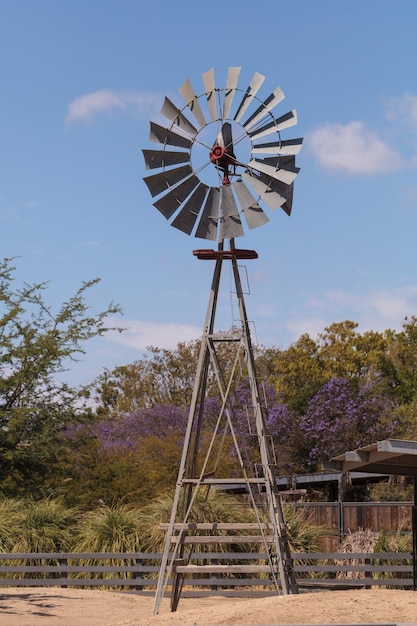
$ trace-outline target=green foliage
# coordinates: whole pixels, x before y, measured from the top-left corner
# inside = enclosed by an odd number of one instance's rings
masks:
[[[396,403],[396,407],[392,415],[392,419],[397,421],[396,437],[407,440],[412,440],[417,438],[417,395],[408,403],[402,403],[400,404]]]
[[[241,498],[220,492],[209,492],[208,497],[205,491],[200,491],[196,498],[194,508],[190,511],[189,523],[219,522],[228,523],[257,523],[258,519],[253,509],[246,504]],[[165,541],[165,532],[159,529],[160,524],[169,522],[173,501],[172,494],[165,494],[157,498],[148,505],[141,509],[140,519],[141,517],[143,549],[149,552],[162,552]],[[284,505],[284,515],[287,526],[289,543],[292,551],[301,552],[314,552],[320,549],[318,538],[324,531],[323,527],[311,523],[302,511],[297,511],[292,505]],[[230,546],[226,544],[220,544],[216,547],[216,551],[230,551]],[[239,545],[239,551],[253,551],[254,545]],[[218,531],[218,534],[228,535],[230,531]],[[233,530],[233,535],[244,534],[239,531]],[[261,512],[260,516],[261,522],[266,520]]]
[[[315,340],[306,334],[286,350],[259,348],[256,355],[259,378],[270,383],[277,393],[266,400],[269,432],[274,435],[278,474],[305,473],[333,455],[337,443],[337,452],[345,451],[344,442],[352,448],[386,437],[417,437],[417,427],[412,396],[415,364],[413,355],[416,321],[406,322],[401,333],[390,331],[383,333],[369,332],[359,333],[357,323],[348,320],[329,325]],[[146,477],[142,481],[134,456],[119,450],[119,454],[127,463],[132,462],[132,475],[140,484],[140,490],[132,489],[129,482],[129,501],[144,502],[143,498],[153,497],[174,483],[179,458],[171,444],[172,437],[180,448],[184,426],[169,435],[146,433],[141,426],[145,411],[152,407],[186,407],[190,401],[199,346],[199,342],[190,342],[170,351],[151,348],[148,357],[131,365],[106,373],[99,379],[96,389],[98,404],[97,417],[118,420],[121,424],[134,416],[142,431],[136,447],[141,466],[146,468]],[[245,429],[245,401],[241,383],[244,372],[236,372],[232,386],[239,430]],[[225,341],[217,355],[226,372],[233,372],[232,354]],[[228,449],[222,462],[222,469],[234,476],[233,456]],[[206,440],[213,418],[206,404],[204,429],[208,432],[202,433],[201,442]],[[208,378],[208,397],[211,402],[218,396],[214,382]],[[343,403],[336,389],[348,386],[351,395]],[[335,423],[334,406],[339,409],[338,420],[343,435],[328,426]],[[252,460],[254,450],[249,438],[245,443],[245,451]],[[112,489],[112,497],[121,495],[119,489]],[[160,458],[165,458],[166,472],[161,465]],[[320,421],[316,411],[320,400]],[[110,476],[106,485],[115,484]]]
[[[404,534],[403,529],[400,525],[395,533],[391,533],[386,530],[379,531],[377,542],[374,547],[374,552],[378,553],[387,552],[412,552],[412,535],[408,532]]]
[[[385,502],[409,502],[413,500],[413,485],[409,480],[407,481],[403,476],[391,475],[387,481],[383,481],[375,484],[369,488],[369,495],[366,499],[370,501]]]
[[[77,560],[77,564],[92,566],[103,564],[118,566],[135,565],[135,559],[119,559],[116,555],[142,552],[151,553],[162,553],[165,545],[166,531],[160,529],[160,524],[169,522],[173,501],[172,495],[165,494],[143,507],[121,504],[110,506],[104,505],[85,513],[73,508],[67,509],[60,500],[44,500],[37,502],[22,500],[5,500],[0,503],[0,550],[4,553],[85,553],[106,553],[113,555],[105,561],[92,558]],[[189,522],[238,522],[255,523],[257,519],[252,509],[240,498],[217,492],[206,493],[201,489],[189,518]],[[317,538],[321,528],[310,524],[302,513],[295,512],[291,507],[285,507],[285,515],[289,528],[289,537],[292,550],[305,551],[315,551]],[[228,552],[234,549],[247,553],[263,551],[263,546],[256,546],[250,543],[234,545],[220,543],[215,548],[216,552]],[[54,565],[59,559],[37,559],[23,561],[27,565]],[[90,573],[88,578],[114,578],[114,574]],[[223,535],[245,534],[241,531],[218,531]],[[197,544],[192,550],[206,552],[207,546]],[[119,578],[131,578],[133,574],[127,571],[119,573]],[[27,576],[20,573],[11,573],[10,578]],[[22,560],[15,560],[15,564],[21,565]],[[80,579],[86,575],[79,573]],[[156,560],[148,562],[157,564]]]
[[[16,540],[20,537],[22,518],[22,510],[23,506],[20,501],[13,499],[6,499],[0,502],[0,552],[6,553],[13,551]]]
[[[387,530],[383,530],[379,533],[377,542],[374,548],[374,552],[379,553],[405,553],[412,552],[412,537],[410,533],[404,533],[402,527],[400,526],[395,533],[389,533]],[[376,572],[374,575],[375,578],[394,578],[398,579],[410,577],[408,573],[396,572],[392,572],[388,570],[381,572]],[[404,559],[389,558],[391,559],[375,560],[375,565],[392,566],[404,566]],[[412,564],[411,559],[408,565]]]
[[[162,552],[165,541],[165,532],[159,528],[160,524],[169,522],[173,501],[173,494],[163,494],[142,507],[126,504],[104,505],[87,512],[82,512],[75,508],[67,508],[61,500],[48,499],[39,501],[6,499],[0,502],[0,544],[2,552],[108,552],[112,553],[127,552]],[[190,522],[256,523],[257,519],[254,511],[241,498],[220,492],[200,490],[189,518]],[[316,551],[318,537],[322,529],[305,518],[303,512],[297,511],[290,505],[284,505],[284,511],[290,543],[294,551]]]
[[[14,286],[14,268],[8,258],[0,263],[0,470],[3,478],[0,490],[7,495],[41,493],[59,456],[59,432],[70,423],[81,420],[82,391],[70,388],[65,382],[59,382],[57,375],[63,373],[69,362],[76,362],[84,352],[84,343],[93,337],[102,335],[109,330],[105,322],[108,316],[119,311],[119,307],[112,304],[105,310],[94,315],[89,312],[85,299],[85,292],[97,284],[98,279],[83,283],[79,290],[55,313],[45,304],[43,293],[46,288],[46,283],[31,285],[24,284],[20,289]]]
[[[142,546],[139,513],[137,508],[129,505],[120,504],[113,506],[104,506],[83,514],[77,524],[76,540],[73,548],[74,552],[141,552]]]
[[[152,407],[159,404],[170,404],[174,406],[189,405],[192,393],[200,341],[187,342],[179,343],[175,350],[160,349],[155,347],[148,347],[149,354],[142,359],[131,364],[119,367],[111,372],[107,370],[99,377],[95,385],[95,392],[98,403],[97,413],[102,417],[118,418],[125,414]]]
[[[66,507],[61,500],[44,500],[37,502],[30,500],[6,499],[0,502],[0,551],[4,553],[54,553],[71,550],[73,546],[73,537],[79,511]]]
[[[22,502],[16,521],[16,535],[14,543],[13,552],[53,552],[66,551],[71,548],[73,540],[72,536],[75,523],[77,519],[77,510],[67,507],[62,501],[46,499],[36,502],[31,500]]]
[[[391,331],[388,335],[389,340],[386,352],[381,360],[381,368],[388,382],[391,392],[400,404],[408,404],[417,400],[417,317],[413,316],[411,319],[405,318],[403,329],[400,333],[395,333]]]
[[[87,425],[80,429],[71,441],[72,449],[67,451],[65,471],[71,479],[56,486],[55,492],[62,494],[68,504],[87,510],[95,507],[100,500],[111,506],[120,503],[140,505],[148,502],[171,486],[175,485],[181,456],[182,444],[182,433],[163,437],[151,436],[142,438],[133,446],[102,447],[97,438]]]
[[[73,551],[77,553],[133,553],[142,551],[142,547],[139,510],[135,507],[123,504],[111,506],[104,506],[81,515],[74,533],[74,540]],[[92,566],[102,564],[117,566],[134,565],[134,560],[122,560],[117,557],[98,561],[91,558],[80,560],[80,564]],[[113,578],[115,574],[109,573],[107,574],[91,574],[96,578]],[[132,578],[130,572],[120,572],[120,578]],[[80,578],[85,577],[80,574]]]
[[[300,415],[306,411],[309,402],[328,380],[336,377],[354,380],[359,384],[370,384],[379,377],[380,370],[378,365],[386,349],[387,343],[385,336],[379,333],[367,332],[362,335],[357,330],[357,322],[347,321],[331,324],[314,340],[307,334],[302,335],[297,342],[284,351],[269,350],[259,356],[260,371],[266,371],[280,398],[289,408]]]
[[[258,357],[260,373],[267,374],[267,379],[276,389],[279,399],[288,406],[291,411],[301,414],[305,411],[308,402],[329,378],[326,374],[320,357],[317,343],[306,334],[303,334],[297,342],[284,351],[275,349],[268,349]]]
[[[306,516],[302,509],[297,510],[293,505],[286,504],[282,507],[287,527],[287,534],[290,547],[292,552],[319,552],[321,549],[319,542],[319,537],[325,533],[324,527],[313,523],[311,517]]]
[[[347,320],[343,322],[334,323],[324,329],[323,333],[319,334],[318,344],[320,357],[324,364],[327,375],[333,377],[355,379],[366,384],[372,383],[379,373],[378,364],[380,358],[386,349],[386,338],[382,334],[371,331],[361,334],[357,331],[358,323]]]

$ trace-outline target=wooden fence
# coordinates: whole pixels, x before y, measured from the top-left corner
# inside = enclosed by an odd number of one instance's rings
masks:
[[[29,553],[25,554],[1,553],[0,558],[0,586],[19,587],[42,587],[46,586],[91,588],[96,587],[131,589],[138,591],[154,590],[159,570],[161,553],[85,553],[81,554],[67,553]],[[414,588],[412,557],[411,553],[297,553],[293,554],[295,574],[299,587],[312,588],[367,588],[375,586]],[[269,576],[270,569],[264,553],[218,553],[210,552],[194,554],[200,565],[187,566],[184,583],[187,588],[199,588],[199,593],[226,590],[236,595],[247,595],[255,592],[264,596],[274,591]],[[179,564],[177,573],[183,573]]]
[[[326,531],[319,540],[319,544],[323,551],[335,551],[338,545],[347,534],[355,532],[361,529],[368,529],[375,533],[383,530],[393,533],[398,531],[411,533],[412,525],[411,521],[413,504],[402,502],[396,503],[390,502],[371,502],[367,503],[357,502],[298,502],[286,505],[293,507],[298,511],[302,511],[305,517],[312,524],[322,526]]]

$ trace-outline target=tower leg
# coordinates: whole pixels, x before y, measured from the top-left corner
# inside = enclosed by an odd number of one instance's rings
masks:
[[[242,335],[245,345],[246,363],[248,371],[248,376],[251,384],[252,404],[256,418],[256,427],[263,471],[265,479],[265,488],[270,521],[273,525],[276,564],[278,569],[282,590],[284,594],[298,593],[298,587],[295,580],[292,559],[287,536],[285,520],[282,509],[280,496],[273,471],[274,466],[265,421],[264,409],[261,401],[253,351],[250,329],[248,322],[244,297],[238,265],[236,257],[232,257],[232,264],[241,324],[242,324]]]
[[[204,400],[207,383],[210,355],[208,344],[208,340],[213,332],[214,327],[222,264],[222,260],[220,256],[216,261],[202,338],[187,426],[171,515],[164,548],[154,604],[153,614],[157,614],[170,576],[174,575],[173,569],[174,561],[183,556],[183,545],[178,541],[173,549],[173,553],[169,563],[169,554],[173,541],[174,527],[176,520],[182,491],[186,488],[183,484],[187,468],[191,464],[190,472],[194,472],[199,442],[199,428],[204,407]],[[178,604],[180,591],[177,581],[177,575],[175,575],[171,606],[172,610],[176,610]],[[192,494],[192,487],[188,485],[187,505],[186,509],[190,506]],[[196,435],[192,442],[196,418],[198,423]],[[187,509],[183,514],[183,520],[186,525],[188,517]],[[221,243],[218,249],[222,249]]]

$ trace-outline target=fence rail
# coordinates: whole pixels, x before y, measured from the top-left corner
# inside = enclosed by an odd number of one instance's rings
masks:
[[[0,586],[21,587],[46,586],[69,587],[105,587],[142,590],[151,590],[155,587],[160,565],[161,553],[0,553]],[[414,588],[412,553],[322,553],[293,553],[295,576],[300,587],[311,588],[367,588],[375,586]],[[187,587],[213,590],[226,589],[237,591],[247,588],[246,593],[262,589],[265,594],[272,589],[267,558],[265,553],[210,552],[200,553],[191,554],[196,565],[189,566],[181,562],[176,567],[178,572],[185,576],[184,582]]]

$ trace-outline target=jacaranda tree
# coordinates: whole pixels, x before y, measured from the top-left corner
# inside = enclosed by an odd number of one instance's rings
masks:
[[[306,413],[302,418],[300,424],[308,454],[305,464],[306,469],[313,471],[319,469],[321,463],[330,459],[331,457],[368,444],[380,438],[387,438],[393,433],[396,427],[396,422],[392,419],[394,404],[390,398],[381,394],[371,385],[360,387],[351,380],[336,378],[332,378],[316,395],[309,403]]]

